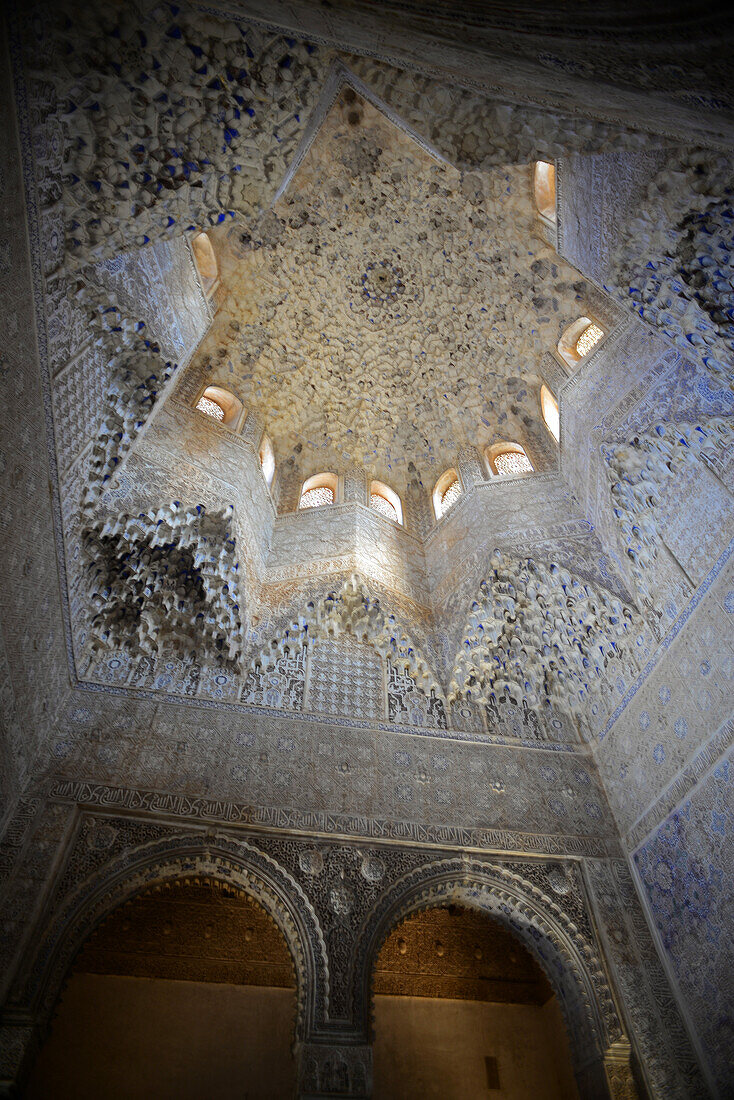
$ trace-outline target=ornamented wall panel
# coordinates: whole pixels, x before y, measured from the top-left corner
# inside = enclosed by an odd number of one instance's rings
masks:
[[[71,466],[98,433],[100,424],[105,414],[108,388],[111,372],[104,350],[89,341],[80,353],[55,375],[53,386],[53,397],[56,455],[61,478],[67,480]]]
[[[669,1097],[679,1097],[683,1100],[706,1095],[706,1085],[681,1012],[674,996],[645,917],[626,860],[599,861],[591,860],[585,862],[584,869],[593,900],[594,910],[608,962],[621,998],[626,1026],[630,1028],[630,1038],[644,1067],[645,1076],[655,1095],[665,1100]]]
[[[411,675],[396,667],[388,659],[387,672],[387,700],[388,718],[393,723],[443,729],[447,729],[446,707],[443,699],[432,690],[428,693],[419,688]]]
[[[255,446],[196,410],[173,400],[160,409],[133,454],[136,460],[149,463],[155,467],[158,479],[165,472],[166,481],[151,484],[149,498],[162,500],[177,499],[194,504],[200,500],[194,493],[207,493],[201,498],[210,508],[219,508],[230,503],[234,503],[236,522],[239,529],[238,546],[244,561],[250,562],[257,576],[264,570],[275,517],[274,508],[263,476]],[[122,500],[120,505],[130,511],[135,503]],[[129,473],[137,481],[133,470]],[[121,477],[127,472],[124,466]]]
[[[505,845],[603,855],[617,849],[612,819],[589,757],[558,744],[536,749],[487,744],[480,735],[453,734],[437,725],[431,736],[393,731],[389,723],[376,721],[370,730],[354,719],[331,722],[321,716],[301,713],[293,720],[264,706],[243,714],[210,706],[192,709],[141,701],[130,704],[85,691],[76,693],[57,729],[52,748],[53,773],[61,781],[168,791],[170,795],[208,802],[215,817],[246,821],[290,822],[297,828],[355,831],[356,835],[433,838],[446,843]]]
[[[152,337],[160,343],[164,356],[181,363],[188,357],[209,326],[209,312],[187,240],[181,237],[160,241],[146,248],[120,253],[96,266],[92,276],[127,314],[145,321]]]
[[[677,471],[662,487],[661,498],[655,513],[663,539],[696,588],[703,582],[711,566],[725,551],[734,529],[732,514],[734,510],[734,495],[700,459]]]
[[[314,570],[324,562],[349,555],[354,560],[355,533],[357,509],[352,505],[336,505],[305,509],[278,517],[274,527],[271,549],[268,558],[268,569],[273,571],[274,579],[289,579],[296,576],[307,560]]]
[[[425,571],[424,549],[415,532],[408,531],[391,520],[383,517],[371,510],[359,510],[356,523],[356,554],[360,570],[389,586],[404,590],[420,602],[428,606],[429,601]]]
[[[732,975],[734,971],[734,952],[729,926],[734,905],[731,868],[734,864],[734,752],[731,748],[689,794],[634,853],[634,864],[659,941],[666,955],[702,1049],[704,1061],[722,1097],[728,1095],[732,1081]]]
[[[718,745],[718,753],[725,747],[726,725],[732,714],[732,683],[734,679],[734,647],[731,622],[734,611],[734,585],[733,556],[729,555],[710,572],[704,589],[669,631],[654,659],[625,695],[619,709],[602,732],[595,754],[604,784],[623,837],[628,836],[643,816],[647,819],[657,805],[661,814],[666,812],[665,794],[690,763],[710,743]]]
[[[682,355],[668,348],[661,339],[632,318],[628,318],[577,369],[563,387],[560,398],[563,429],[561,469],[572,485],[586,514],[600,527],[603,538],[610,522],[606,502],[599,499],[600,491],[606,488],[600,480],[597,451],[606,438],[616,438],[619,421],[642,406],[652,387],[662,378],[669,386],[674,367],[681,362]]]
[[[276,660],[272,667],[265,669],[261,667],[249,671],[241,690],[240,700],[247,703],[298,711],[303,710],[307,653],[305,649],[294,655],[286,654]]]
[[[3,564],[2,650],[8,662],[3,694],[9,705],[3,717],[3,743],[0,752],[0,790],[14,796],[28,779],[37,750],[43,746],[57,707],[69,686],[49,483],[51,473],[45,452],[46,410],[38,372],[38,352],[45,349],[46,335],[43,326],[37,332],[33,310],[41,291],[39,269],[31,270],[28,252],[28,234],[35,254],[40,246],[37,207],[32,193],[27,219],[17,133],[12,110],[13,90],[7,63],[7,42],[3,23],[0,33],[0,98],[5,105],[5,138],[0,149],[0,300],[2,304],[3,328],[0,368],[3,398],[2,429],[0,436],[0,552]],[[26,143],[20,151],[22,157],[31,158],[31,149]],[[22,736],[18,737],[17,721],[21,722]]]
[[[523,940],[545,971],[560,1001],[580,1077],[624,1041],[625,1018],[641,1030],[635,1044],[656,1097],[674,1100],[701,1093],[695,1067],[667,985],[637,917],[635,894],[621,861],[502,857],[499,853],[457,854],[440,844],[431,850],[415,845],[303,836],[276,828],[251,831],[220,820],[218,830],[202,832],[212,805],[176,796],[165,798],[166,821],[156,819],[153,803],[136,792],[83,784],[55,783],[49,801],[24,804],[8,837],[19,888],[30,873],[26,898],[35,904],[42,888],[47,898],[42,914],[32,903],[24,916],[34,934],[7,972],[12,984],[11,1005],[42,1027],[79,945],[102,917],[147,886],[172,884],[186,875],[241,891],[261,904],[284,932],[295,965],[298,989],[297,1033],[300,1038],[367,1043],[370,1017],[370,970],[383,937],[408,912],[457,902],[494,918]],[[32,872],[22,852],[31,838],[44,849]],[[613,970],[621,1000],[615,1003],[607,967]],[[647,980],[629,982],[642,961]]]
[[[446,515],[426,542],[425,549],[428,580],[435,603],[440,606],[457,586],[457,581],[477,568],[479,559],[485,559],[495,547],[516,546],[530,547],[535,542],[572,535],[589,534],[590,528],[565,483],[554,473],[503,483],[499,479],[482,484],[471,494],[464,494]]]
[[[598,283],[604,283],[609,272],[610,255],[614,248],[620,227],[627,222],[630,212],[644,197],[649,184],[668,157],[666,150],[611,152],[589,156],[564,156],[558,166],[558,215],[561,227],[560,251],[568,260]]]
[[[0,920],[3,932],[0,942],[0,999],[4,1002],[16,963],[34,923],[38,918],[42,900],[55,864],[68,838],[74,809],[68,804],[44,804],[43,797],[24,797],[18,801],[6,824],[0,843]]]
[[[382,660],[372,646],[358,641],[347,633],[334,640],[325,639],[317,641],[311,653],[309,675],[308,710],[323,715],[358,715],[366,721],[384,719],[384,694]]]

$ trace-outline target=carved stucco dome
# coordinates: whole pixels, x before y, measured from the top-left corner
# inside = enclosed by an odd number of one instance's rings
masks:
[[[353,461],[402,489],[410,461],[427,484],[454,461],[461,446],[481,446],[498,433],[512,438],[539,421],[540,361],[587,298],[587,284],[538,234],[530,165],[513,165],[484,172],[460,173],[409,130],[347,86],[302,147],[294,169],[255,235],[236,224],[217,236],[224,297],[213,327],[190,368],[231,387],[264,424],[281,462],[299,446],[318,451],[323,466]]]

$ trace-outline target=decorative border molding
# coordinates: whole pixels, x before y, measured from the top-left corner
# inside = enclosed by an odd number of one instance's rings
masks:
[[[219,701],[206,698],[171,695],[146,689],[136,689],[83,681],[77,681],[75,685],[78,689],[99,694],[137,699],[143,699],[199,709],[214,710],[225,713],[284,719],[291,721],[332,726],[341,729],[367,729],[375,732],[479,744],[486,744],[556,753],[565,752],[586,755],[586,745],[580,742],[551,742],[514,738],[505,738],[486,733],[431,727],[408,726],[395,723],[369,721],[340,716],[336,723],[332,716],[314,712],[270,708],[248,703]]]
[[[411,822],[316,811],[260,807],[223,800],[109,786],[92,782],[55,779],[48,783],[48,797],[52,800],[113,811],[176,817],[227,826],[237,825],[313,836],[322,835],[331,840],[361,838],[396,844],[430,847],[473,849],[485,854],[489,851],[526,855],[569,856],[599,858],[617,858],[622,854],[617,838],[571,835],[531,834],[506,830],[424,825]]]

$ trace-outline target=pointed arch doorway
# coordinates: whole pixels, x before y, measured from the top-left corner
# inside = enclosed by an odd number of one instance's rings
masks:
[[[154,1096],[159,1100],[198,1100],[204,1096],[279,1100],[296,1094],[296,1064],[292,1052],[296,1014],[296,981],[293,962],[285,937],[268,913],[242,890],[213,881],[175,879],[160,883],[117,907],[96,927],[75,958],[48,1036],[30,1075],[27,1097],[32,1100],[53,1096],[58,1100],[135,1100]]]
[[[374,1094],[383,1100],[440,1097],[444,1100],[500,1097],[504,1100],[579,1100],[565,1027],[555,994],[542,968],[515,934],[483,912],[451,904],[417,911],[393,928],[380,950],[374,969]]]

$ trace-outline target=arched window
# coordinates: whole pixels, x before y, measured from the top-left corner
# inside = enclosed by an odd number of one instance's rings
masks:
[[[240,421],[244,407],[241,401],[230,392],[222,387],[215,385],[205,387],[195,406],[197,410],[226,427],[236,429]]]
[[[582,357],[589,353],[604,335],[603,329],[592,321],[584,330],[576,341],[575,349],[578,355]]]
[[[440,477],[433,491],[433,505],[436,516],[439,520],[462,495],[463,489],[457,471],[451,468]]]
[[[218,281],[218,264],[211,241],[205,232],[198,232],[191,241],[191,246],[204,291],[208,299],[212,295]]]
[[[271,441],[268,435],[264,433],[261,440],[259,451],[259,457],[263,475],[268,486],[272,484],[275,468],[275,457]]]
[[[501,476],[514,475],[533,472],[533,467],[525,451],[519,444],[511,442],[501,442],[487,448],[485,453],[491,472],[496,475]]]
[[[332,504],[336,501],[338,480],[335,474],[329,472],[315,475],[304,482],[299,503],[299,509],[314,508]]]
[[[545,385],[541,385],[540,400],[542,413],[544,421],[548,429],[556,441],[559,442],[560,430],[560,423],[558,402],[549,389]]]
[[[399,496],[390,487],[379,481],[373,480],[370,485],[370,507],[399,524],[403,523],[401,502]]]
[[[583,316],[567,328],[561,337],[557,346],[557,350],[566,363],[573,367],[585,356],[589,354],[605,334],[603,328],[587,316]]]
[[[535,166],[534,175],[534,191],[535,201],[538,211],[542,217],[551,222],[556,222],[556,201],[555,164],[543,161],[538,161]]]

